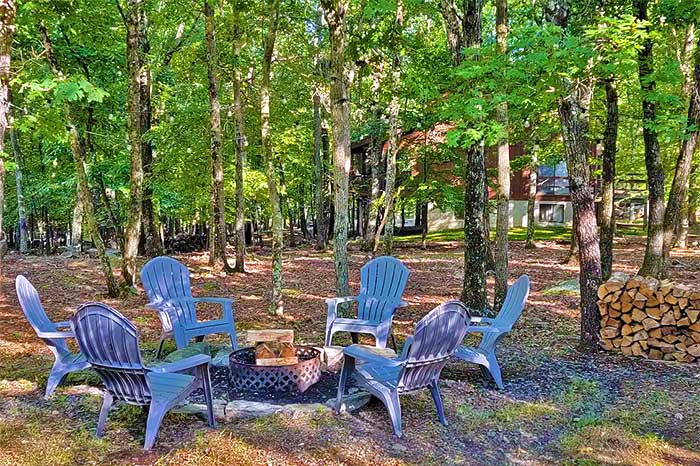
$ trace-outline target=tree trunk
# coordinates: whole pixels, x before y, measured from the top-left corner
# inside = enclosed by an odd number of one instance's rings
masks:
[[[152,122],[152,81],[151,66],[149,61],[150,45],[147,34],[148,22],[145,11],[142,10],[139,19],[139,40],[140,76],[139,83],[140,105],[140,125],[139,129],[141,141],[141,153],[143,173],[142,212],[142,231],[144,239],[143,250],[146,257],[154,257],[163,254],[163,247],[153,203],[153,189],[151,185],[153,156],[153,145],[150,134]]]
[[[261,137],[263,156],[265,162],[270,200],[272,207],[272,295],[269,307],[270,314],[283,315],[283,298],[282,289],[283,285],[282,266],[284,220],[282,214],[278,189],[277,170],[279,162],[273,152],[270,128],[270,79],[272,59],[279,20],[279,0],[273,2],[267,34],[264,43],[264,51],[262,67],[260,93],[261,117]]]
[[[99,184],[100,194],[103,204],[107,212],[110,223],[113,229],[116,242],[122,250],[124,246],[124,241],[119,220],[112,207],[105,185],[102,173],[97,173],[97,179]],[[82,204],[78,202],[80,198],[79,192],[76,201],[76,209],[79,209],[79,217],[76,221],[76,210],[74,210],[74,222],[79,221],[81,227],[83,222]]]
[[[97,255],[106,281],[109,297],[119,297],[119,287],[113,273],[109,258],[106,254],[104,242],[101,236],[90,194],[86,170],[85,141],[80,135],[70,108],[70,104],[66,102],[64,108],[64,112],[75,168],[78,187],[84,214],[86,219],[90,236],[97,250]],[[49,61],[52,71],[57,79],[64,80],[65,78],[59,67],[53,52],[51,41],[47,30],[44,25],[40,23],[40,30],[44,47],[43,53]]]
[[[19,231],[19,252],[22,254],[28,254],[28,235],[27,226],[26,209],[23,191],[23,166],[22,155],[20,149],[16,132],[14,128],[10,128],[10,134],[11,142],[13,150],[15,163],[15,170],[16,190]]]
[[[487,309],[486,274],[486,268],[488,253],[485,218],[486,212],[486,173],[483,141],[473,145],[465,151],[464,165],[465,169],[464,177],[465,183],[464,202],[465,206],[464,225],[465,242],[464,261],[464,276],[461,300],[470,308],[481,311]],[[462,35],[465,47],[474,48],[480,48],[482,41],[482,8],[483,4],[481,0],[465,0],[462,18]],[[478,56],[472,58],[477,61]]]
[[[82,251],[82,228],[84,217],[84,207],[82,201],[82,197],[80,193],[80,186],[76,182],[76,194],[71,227],[71,247],[78,251]]]
[[[219,92],[220,87],[218,57],[216,46],[214,11],[210,0],[204,0],[203,6],[205,21],[206,56],[209,92],[211,165],[212,174],[210,232],[209,238],[210,252],[209,265],[222,270],[227,273],[233,272],[226,258],[226,249],[227,241],[225,215],[224,179],[223,159],[221,150],[222,138]]]
[[[529,183],[527,211],[527,224],[526,243],[525,247],[528,249],[532,249],[536,247],[535,242],[536,219],[535,218],[535,205],[537,190],[537,153],[533,148],[532,161],[529,170]]]
[[[9,125],[9,114],[10,110],[9,91],[11,74],[10,72],[11,52],[13,39],[16,28],[15,23],[17,5],[15,0],[7,0],[0,3],[0,250],[6,250],[6,239],[3,227],[4,205],[4,183],[5,171],[3,158],[5,143],[5,133]],[[2,259],[3,252],[0,256],[0,262]]]
[[[593,91],[592,79],[588,78],[586,80],[567,84],[567,95],[559,100],[558,106],[565,146],[574,219],[574,231],[579,249],[579,256],[581,303],[581,342],[592,348],[596,346],[599,338],[600,323],[597,305],[597,291],[601,281],[601,270],[599,240],[596,222],[595,195],[591,182],[590,165],[588,158],[590,147],[588,128],[588,113]]]
[[[371,140],[369,159],[370,169],[370,197],[368,203],[367,221],[365,227],[363,242],[363,250],[367,252],[375,251],[376,239],[378,234],[377,222],[379,210],[378,206],[378,202],[380,194],[380,181],[379,166],[382,158],[383,146],[383,131],[381,121],[381,111],[378,103],[374,97],[372,105],[373,133]],[[373,70],[373,77],[372,96],[378,96],[380,89],[381,76],[378,67]]]
[[[644,260],[639,275],[660,278],[664,276],[663,244],[664,240],[663,224],[664,218],[664,173],[661,159],[656,123],[657,107],[655,99],[656,85],[653,75],[654,71],[653,44],[651,37],[646,37],[638,54],[639,79],[643,96],[642,102],[643,124],[643,132],[645,151],[645,160],[649,198],[649,213],[647,223],[647,239]],[[648,20],[647,8],[649,0],[634,0],[638,21],[644,22]]]
[[[615,164],[617,149],[617,142],[619,115],[618,110],[618,96],[615,77],[610,76],[604,80],[606,95],[606,125],[604,135],[602,159],[602,184],[600,218],[600,247],[602,279],[607,280],[612,273],[613,255],[613,245],[615,229],[614,200]]]
[[[346,70],[346,56],[347,36],[345,16],[348,10],[349,0],[321,0],[329,30],[331,49],[330,71],[331,75],[331,114],[333,123],[334,195],[334,245],[336,280],[337,293],[340,297],[349,295],[348,276],[348,256],[347,251],[348,225],[349,174],[351,166],[350,127],[350,107],[348,93],[348,80]]]
[[[383,215],[381,223],[376,230],[373,249],[373,254],[377,253],[380,238],[383,230],[384,234],[384,255],[392,255],[395,220],[395,216],[394,207],[395,201],[396,165],[400,139],[400,130],[398,124],[398,115],[400,110],[399,97],[395,93],[389,107],[389,138],[386,159],[386,172]]]
[[[247,155],[247,140],[245,134],[245,128],[244,107],[242,93],[243,76],[241,59],[242,41],[242,35],[241,20],[239,11],[236,7],[234,14],[233,39],[234,58],[235,62],[234,67],[234,112],[236,161],[235,176],[236,220],[235,219],[236,257],[234,272],[245,272],[245,250],[246,246],[245,235],[245,209],[244,186],[244,171]]]
[[[140,89],[142,76],[139,40],[139,31],[140,17],[143,13],[143,5],[141,0],[129,0],[126,18],[127,36],[126,40],[127,66],[129,79],[127,108],[128,138],[130,149],[130,195],[122,263],[122,276],[125,286],[134,286],[137,274],[136,260],[141,232],[143,183],[143,176],[141,132],[140,128],[141,122],[140,114],[141,110]]]
[[[676,231],[676,227],[682,220],[682,204],[687,197],[692,160],[698,140],[700,129],[700,42],[695,51],[693,78],[693,85],[690,91],[690,99],[685,134],[681,142],[680,152],[677,160],[675,172],[664,216],[664,245],[663,252],[664,260],[668,262],[671,249],[675,240],[674,235]]]
[[[314,181],[314,220],[316,232],[316,250],[325,250],[327,234],[324,230],[326,226],[324,221],[325,203],[325,161],[323,157],[323,141],[321,87],[319,82],[314,82],[313,105],[314,142],[313,155]],[[321,57],[322,14],[319,10],[317,14],[314,27],[316,33],[314,39],[314,59],[315,79],[319,81],[322,77]]]
[[[510,217],[509,213],[510,191],[510,160],[508,106],[505,101],[497,108],[497,119],[503,129],[504,135],[498,143],[498,180],[497,199],[496,236],[494,256],[495,274],[495,287],[494,310],[500,310],[501,306],[505,299],[508,287],[508,234]],[[507,5],[507,0],[496,0],[496,32],[499,51],[503,54],[507,53],[508,24]]]

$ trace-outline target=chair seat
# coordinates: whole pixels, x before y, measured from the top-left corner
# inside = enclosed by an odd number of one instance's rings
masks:
[[[366,364],[358,364],[356,368],[362,382],[369,384],[376,388],[382,386],[391,389],[396,388],[401,370],[403,366],[386,366],[378,364],[364,363]]]
[[[231,322],[226,319],[215,319],[217,320],[199,321],[195,322],[187,325],[188,329],[201,329],[213,327],[224,326],[230,326]]]
[[[159,373],[149,372],[147,376],[151,390],[152,396],[154,400],[163,401],[176,398],[191,386],[195,381],[195,377],[188,375],[176,373]]]
[[[376,328],[380,323],[367,320],[356,319],[348,318],[336,318],[333,322],[333,327],[360,328]]]

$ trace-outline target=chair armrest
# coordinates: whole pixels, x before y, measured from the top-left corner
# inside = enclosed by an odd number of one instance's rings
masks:
[[[76,337],[73,331],[64,331],[46,332],[40,331],[36,333],[40,338],[55,339],[59,339],[72,338]]]
[[[355,344],[344,348],[343,351],[345,357],[349,357],[367,362],[378,364],[389,367],[401,366],[407,362],[403,359],[391,358],[375,354],[359,345]]]
[[[508,331],[497,327],[489,326],[471,326],[471,325],[467,327],[467,332],[478,333],[505,333]]]
[[[490,318],[478,316],[471,316],[470,320],[472,324],[493,324],[494,320],[493,318]]]
[[[409,306],[409,305],[406,301],[402,300],[401,300],[397,306],[397,308],[405,308]]]
[[[408,353],[412,345],[414,340],[414,336],[412,335],[405,340],[400,358],[400,359],[405,360],[408,358]]]
[[[69,321],[61,321],[59,322],[54,322],[54,325],[58,328],[70,328],[70,324]]]
[[[193,368],[202,365],[208,364],[211,360],[210,356],[199,354],[201,355],[196,355],[174,362],[151,368],[149,368],[151,372],[160,373],[169,373],[178,372]]]
[[[335,304],[335,305],[343,303],[355,301],[357,298],[357,296],[348,296],[346,297],[341,297],[329,298],[325,299],[326,304],[330,306],[331,305]]]
[[[205,302],[216,303],[220,304],[224,306],[233,304],[233,299],[229,298],[211,297],[196,297],[192,298],[188,298],[187,300],[190,300],[196,303],[199,302]]]

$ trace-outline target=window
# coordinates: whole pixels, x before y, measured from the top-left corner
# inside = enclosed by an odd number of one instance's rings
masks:
[[[539,204],[539,223],[551,223],[564,224],[564,205],[558,204]]]
[[[539,166],[537,170],[538,180],[538,193],[552,195],[567,195],[570,193],[569,188],[568,172],[566,163],[562,161],[556,165],[547,165]]]

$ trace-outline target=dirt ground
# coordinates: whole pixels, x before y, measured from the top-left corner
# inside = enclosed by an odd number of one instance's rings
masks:
[[[376,401],[352,415],[314,414],[295,418],[281,415],[220,425],[212,430],[197,417],[179,414],[166,417],[153,452],[142,451],[144,425],[142,411],[131,407],[118,408],[110,415],[104,439],[95,439],[94,432],[100,398],[81,389],[84,384],[99,385],[96,377],[88,372],[72,375],[48,402],[41,397],[53,357],[24,320],[14,292],[14,276],[24,273],[37,288],[52,320],[66,320],[80,302],[104,301],[130,317],[139,328],[144,349],[156,347],[160,324],[156,314],[146,309],[144,292],[119,300],[107,299],[96,260],[85,258],[7,256],[0,277],[0,465],[127,464],[199,465],[258,464],[510,464],[633,465],[700,464],[700,366],[626,358],[605,352],[583,353],[578,350],[578,297],[545,295],[542,291],[563,280],[577,278],[577,266],[561,264],[569,246],[553,242],[540,242],[537,249],[525,250],[521,242],[511,244],[511,278],[527,273],[532,279],[532,289],[525,312],[511,335],[504,340],[498,354],[504,369],[505,390],[497,391],[476,366],[451,361],[443,373],[442,387],[449,427],[440,425],[428,392],[402,397],[404,438],[393,437],[387,412]],[[191,269],[194,295],[234,297],[237,331],[254,328],[294,328],[299,342],[322,344],[326,311],[323,299],[334,295],[333,256],[302,247],[284,252],[284,317],[271,317],[266,309],[270,278],[269,250],[251,250],[246,273],[228,276],[211,273],[204,254],[178,255]],[[412,271],[404,297],[410,306],[398,311],[393,323],[400,343],[423,315],[441,302],[458,297],[462,278],[462,251],[458,242],[430,243],[426,251],[405,243],[395,253]],[[669,278],[700,288],[700,250],[675,251]],[[635,273],[643,257],[643,238],[625,238],[616,243],[614,270]],[[359,289],[359,268],[369,257],[354,248],[351,253],[351,289]],[[204,316],[214,317],[215,309],[205,308]]]

